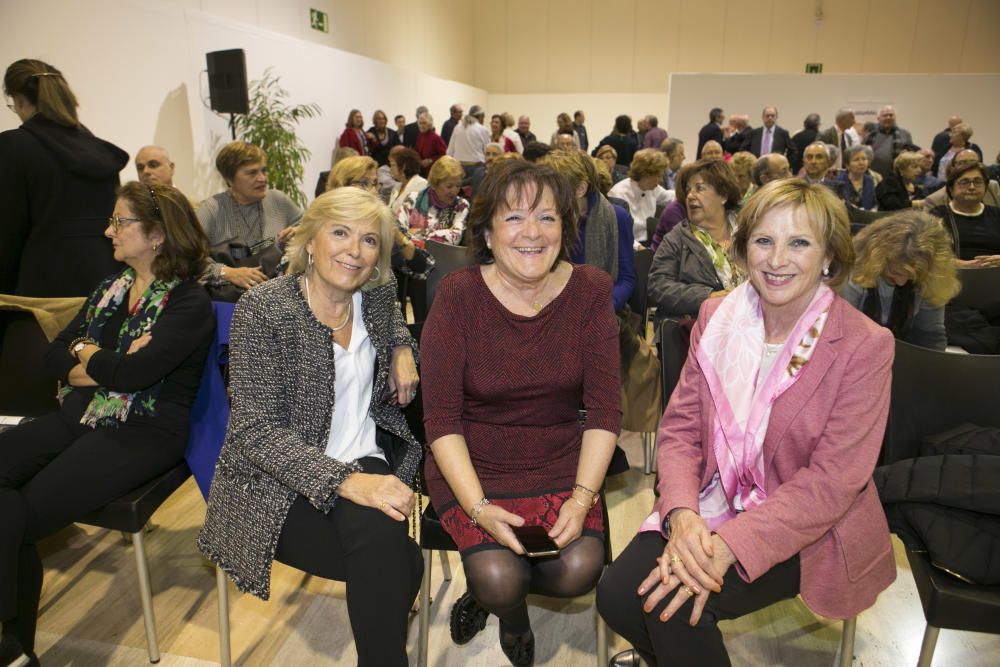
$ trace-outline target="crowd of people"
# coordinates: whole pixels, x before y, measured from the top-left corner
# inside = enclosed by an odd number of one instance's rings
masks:
[[[513,665],[533,665],[535,640],[525,602],[529,593],[573,598],[597,587],[597,610],[635,648],[614,658],[615,665],[729,665],[718,623],[799,594],[817,614],[846,619],[869,607],[896,576],[888,527],[871,480],[888,410],[894,337],[937,350],[957,341],[973,351],[1000,353],[997,313],[951,312],[961,270],[1000,266],[1000,186],[960,117],[922,149],[884,106],[875,125],[857,127],[852,109],[839,109],[830,128],[810,113],[795,136],[778,124],[778,108],[766,106],[755,129],[747,116],[712,108],[691,160],[655,116],[619,116],[606,136],[592,143],[583,111],[559,114],[550,142],[539,142],[527,117],[453,104],[439,134],[425,106],[412,124],[377,109],[367,130],[361,110],[351,110],[331,161],[306,212],[268,184],[266,151],[238,140],[221,147],[215,164],[227,187],[194,207],[172,184],[175,167],[166,148],[146,145],[135,154],[136,182],[117,184],[128,155],[81,125],[72,91],[59,69],[38,60],[21,60],[7,68],[3,86],[22,127],[0,134],[0,198],[6,218],[0,241],[0,293],[34,297],[86,296],[84,307],[48,348],[43,370],[62,381],[59,411],[0,433],[0,609],[2,666],[23,655],[32,663],[43,570],[35,543],[182,460],[189,416],[214,325],[209,298],[237,300],[230,339],[231,413],[197,546],[243,590],[267,599],[272,561],[347,583],[347,605],[360,665],[406,665],[407,617],[425,566],[407,528],[421,462],[431,503],[460,552],[468,586],[451,613],[452,636],[462,644],[480,632],[489,613],[499,617],[499,645]],[[657,434],[658,498],[634,539],[604,574],[607,522],[601,491],[622,424],[620,314],[648,276],[649,306],[662,318],[694,320],[688,359]],[[467,247],[471,265],[444,276],[428,311],[424,283],[436,264],[428,242]],[[403,415],[422,381],[426,442],[417,441]],[[635,252],[654,251],[649,276],[636,275]],[[407,327],[405,301],[423,330],[420,346]],[[893,212],[854,229],[856,212]]]

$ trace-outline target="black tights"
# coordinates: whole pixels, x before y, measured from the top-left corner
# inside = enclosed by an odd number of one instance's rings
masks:
[[[567,598],[585,594],[596,586],[605,563],[604,541],[594,536],[583,536],[563,549],[558,557],[549,559],[531,559],[517,555],[507,549],[491,549],[479,551],[463,557],[463,564],[470,593],[482,607],[499,618],[503,632],[514,635],[524,634],[531,630],[525,601],[528,593]]]

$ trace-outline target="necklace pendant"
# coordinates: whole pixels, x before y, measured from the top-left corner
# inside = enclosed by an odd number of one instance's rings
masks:
[[[536,301],[532,303],[533,310],[534,309],[537,313],[538,311],[539,313],[542,308],[542,304],[540,302]]]

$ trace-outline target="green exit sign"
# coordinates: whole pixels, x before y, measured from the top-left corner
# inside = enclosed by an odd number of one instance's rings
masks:
[[[822,73],[823,69],[823,63],[807,63],[805,67],[805,73]]]
[[[325,33],[329,33],[329,22],[327,13],[314,9],[310,9],[310,20],[311,28]]]

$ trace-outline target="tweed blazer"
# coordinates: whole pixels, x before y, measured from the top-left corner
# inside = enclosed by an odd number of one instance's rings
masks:
[[[888,416],[894,343],[892,334],[836,296],[820,339],[798,380],[774,402],[763,445],[766,499],[762,504],[723,523],[717,530],[738,559],[737,571],[744,580],[753,581],[793,555],[800,554],[800,594],[812,611],[830,618],[847,619],[872,605],[879,593],[895,579],[896,571],[887,522],[872,477]],[[703,332],[722,299],[708,299],[702,308],[692,333],[691,349],[677,386],[660,424],[657,440],[660,481],[656,510],[664,517],[674,508],[699,509],[698,495],[719,469],[711,441],[715,408],[695,352]]]
[[[287,513],[298,494],[304,496],[313,506],[327,513],[336,502],[338,485],[349,475],[362,469],[356,462],[342,462],[325,455],[334,407],[335,363],[331,330],[314,317],[299,286],[299,274],[276,278],[246,292],[237,303],[231,327],[230,381],[232,405],[226,438],[216,466],[210,493],[206,519],[198,539],[199,549],[231,577],[239,589],[267,600],[272,561]],[[392,347],[402,345],[417,346],[404,324],[396,298],[395,281],[362,293],[362,317],[377,355],[370,413],[378,429],[399,439],[383,437],[380,446],[391,440],[400,446],[382,446],[392,471],[405,483],[413,484],[422,449],[408,428],[401,410],[386,401]]]

